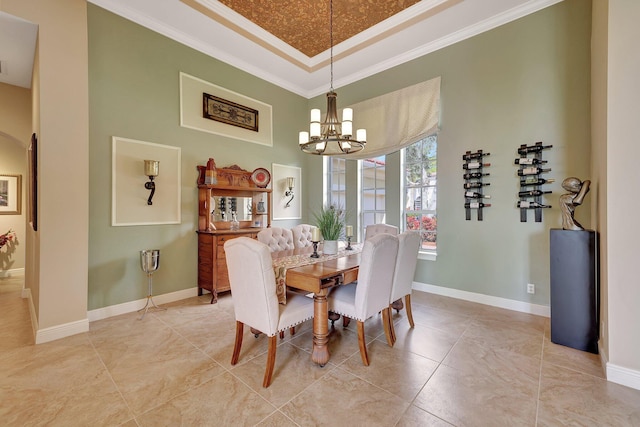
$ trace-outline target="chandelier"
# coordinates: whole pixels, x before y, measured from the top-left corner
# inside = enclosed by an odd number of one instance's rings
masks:
[[[320,155],[335,155],[355,153],[364,149],[366,142],[366,129],[357,129],[355,140],[353,136],[353,110],[345,107],[342,112],[342,122],[338,121],[336,100],[337,96],[333,88],[333,1],[330,0],[330,69],[331,75],[330,90],[327,94],[327,111],[325,120],[321,122],[321,109],[312,109],[310,117],[310,132],[303,131],[299,133],[299,147],[306,153]]]

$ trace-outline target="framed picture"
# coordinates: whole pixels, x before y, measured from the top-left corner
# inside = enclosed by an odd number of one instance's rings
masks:
[[[21,184],[21,175],[16,175],[0,174],[0,214],[5,215],[16,215],[21,214],[21,207],[22,203],[21,196],[22,191]]]
[[[203,93],[203,117],[231,125],[236,126],[258,132],[259,120],[259,111],[224,99],[207,93]]]
[[[246,96],[190,75],[180,71],[179,75],[180,89],[180,126],[187,128],[218,135],[246,142],[273,147],[272,106],[261,101]]]
[[[30,153],[29,158],[29,163],[31,175],[29,185],[30,183],[29,192],[30,197],[29,216],[29,221],[34,231],[37,231],[37,199],[38,188],[37,147],[37,135],[33,132],[31,140],[31,145],[29,149]]]
[[[272,163],[272,186],[273,208],[273,220],[297,219],[301,218],[302,195],[301,190],[302,186],[301,179],[301,168],[293,166]],[[289,189],[289,185],[294,185],[290,188]]]

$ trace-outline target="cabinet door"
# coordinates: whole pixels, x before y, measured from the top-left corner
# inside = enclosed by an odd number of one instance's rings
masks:
[[[198,287],[204,289],[211,291],[213,290],[213,237],[209,235],[199,234],[198,241]]]

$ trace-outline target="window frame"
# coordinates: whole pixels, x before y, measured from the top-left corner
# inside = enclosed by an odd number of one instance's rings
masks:
[[[433,215],[436,220],[435,237],[436,235],[436,245],[433,249],[423,248],[421,243],[419,254],[419,259],[431,260],[435,261],[438,249],[437,242],[437,162],[438,156],[437,151],[437,134],[433,134],[417,141],[413,144],[402,149],[400,157],[400,184],[402,197],[401,198],[400,214],[401,216],[401,230],[404,231],[407,229],[407,215],[413,213],[420,215]],[[407,170],[406,151],[415,144],[422,143],[430,138],[435,138],[435,154],[427,160],[430,162],[435,162],[435,184],[424,184],[408,187],[407,184]],[[407,210],[407,188],[420,188],[421,199],[424,193],[424,189],[431,188],[433,189],[435,209],[422,209]],[[421,170],[424,170],[424,158],[420,158]],[[423,150],[420,150],[420,154],[424,154]]]

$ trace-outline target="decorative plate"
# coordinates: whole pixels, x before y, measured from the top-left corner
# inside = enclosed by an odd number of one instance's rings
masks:
[[[258,187],[265,188],[269,183],[271,178],[268,170],[263,168],[258,168],[253,171],[251,176],[252,180]]]

